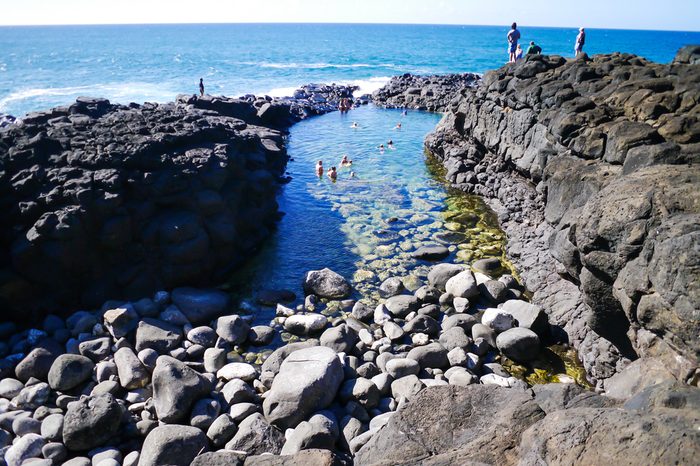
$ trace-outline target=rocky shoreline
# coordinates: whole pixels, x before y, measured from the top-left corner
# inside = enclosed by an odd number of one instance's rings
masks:
[[[21,330],[12,323],[0,324],[0,465],[130,466],[134,465],[455,464],[600,464],[613,458],[632,463],[690,464],[700,453],[700,396],[697,389],[698,223],[697,117],[700,94],[692,51],[685,50],[673,65],[657,65],[623,53],[568,62],[556,57],[534,57],[483,76],[398,77],[372,97],[376,104],[447,112],[425,146],[445,165],[447,180],[459,189],[483,196],[495,210],[508,236],[508,256],[521,274],[522,285],[493,258],[462,265],[435,262],[423,285],[411,294],[397,276],[383,281],[378,304],[371,306],[348,299],[352,289],[346,279],[327,269],[306,272],[303,304],[289,304],[284,292],[270,294],[278,315],[269,325],[257,326],[220,291],[179,286],[210,282],[220,269],[215,262],[208,276],[181,275],[169,282],[147,280],[171,270],[200,270],[203,256],[231,265],[262,241],[277,212],[274,196],[285,166],[284,131],[294,121],[337,108],[337,100],[353,90],[314,86],[299,91],[292,99],[181,97],[171,105],[116,106],[100,99],[81,99],[72,107],[32,115],[0,133],[4,212],[15,227],[2,236],[14,256],[3,264],[5,300],[28,288],[15,279],[32,275],[52,304],[89,301],[75,292],[102,280],[86,311],[46,316],[36,328]],[[555,341],[576,346],[598,394],[576,384],[562,362],[556,383],[530,386],[510,373],[518,365],[533,371]],[[102,225],[116,215],[129,217],[129,232],[148,232],[148,221],[170,226],[139,247],[159,254],[114,254],[107,271],[93,265],[105,248],[135,243],[115,227],[110,234],[83,225]],[[196,245],[200,234],[182,226],[198,225],[210,240],[209,216],[228,215],[222,222],[246,221],[221,236],[236,244]],[[281,330],[301,339],[278,348],[262,361],[255,356]],[[153,214],[175,210],[175,218],[197,216],[196,220],[164,222]],[[109,163],[126,155],[128,177]],[[136,258],[152,266],[134,272],[128,261]],[[252,199],[261,182],[269,197]],[[120,208],[152,201],[153,209]],[[60,263],[62,247],[75,262]]]
[[[249,96],[239,99],[209,96],[181,96],[172,104],[114,105],[105,99],[79,98],[74,105],[29,114],[0,132],[0,225],[0,243],[3,252],[0,261],[0,301],[6,308],[4,319],[23,319],[81,305],[96,307],[108,299],[136,299],[161,289],[214,284],[251,254],[269,234],[279,216],[276,197],[288,159],[284,145],[286,128],[303,118],[337,110],[340,98],[351,95],[355,89],[343,86],[310,85],[299,90],[296,98],[283,99]]]

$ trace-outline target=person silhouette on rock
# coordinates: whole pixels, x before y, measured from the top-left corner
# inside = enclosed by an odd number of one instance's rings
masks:
[[[203,78],[200,78],[199,85],[200,96],[203,96],[204,94],[204,87]]]

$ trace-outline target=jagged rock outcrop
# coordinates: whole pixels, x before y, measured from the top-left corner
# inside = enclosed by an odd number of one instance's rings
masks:
[[[459,96],[462,90],[476,85],[480,80],[480,76],[473,73],[424,76],[418,76],[407,73],[403,75],[394,77],[383,87],[372,94],[372,100],[381,105],[391,108],[405,108],[438,112],[446,111],[454,98]]]
[[[473,385],[466,387],[434,387],[421,391],[414,401],[401,408],[389,421],[355,456],[355,465],[435,465],[468,464],[536,465],[547,464],[599,464],[611,458],[622,460],[627,464],[686,464],[700,453],[700,434],[693,427],[697,422],[698,389],[661,383],[638,394],[619,408],[605,398],[567,384],[542,385],[546,390],[533,392],[490,385]]]
[[[465,89],[425,145],[445,165],[447,180],[460,189],[484,196],[495,210],[509,238],[508,254],[520,271],[526,286],[534,292],[533,301],[546,307],[551,322],[561,328],[560,336],[576,345],[591,378],[603,389],[604,381],[637,357],[660,357],[677,378],[697,384],[700,324],[700,161],[700,66],[693,64],[693,48],[683,49],[672,65],[655,64],[637,56],[619,53],[569,60],[554,56],[535,56],[486,74],[477,89]]]
[[[97,305],[108,299],[129,299],[182,285],[210,285],[241,262],[268,234],[278,216],[276,196],[287,161],[283,130],[300,119],[337,109],[340,97],[352,97],[353,87],[309,85],[299,90],[297,98],[275,99],[251,96],[243,98],[180,96],[174,104],[113,105],[106,99],[80,98],[72,105],[29,114],[17,122],[4,118],[0,136],[0,302],[6,307],[5,318],[28,318],[27,310],[50,311],[77,305]]]

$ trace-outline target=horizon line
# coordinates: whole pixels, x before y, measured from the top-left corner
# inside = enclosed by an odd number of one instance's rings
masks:
[[[301,22],[273,22],[243,21],[241,22],[146,22],[122,23],[72,23],[14,24],[0,24],[0,28],[27,27],[74,27],[105,26],[155,26],[222,25],[340,25],[411,26],[430,26],[477,27],[498,27],[509,28],[510,24],[473,24],[451,23],[397,23],[375,22],[325,22],[321,21]],[[583,26],[589,30],[647,31],[657,32],[700,33],[700,30],[637,28],[609,27],[595,27]],[[525,28],[572,29],[577,29],[581,26],[554,26],[526,25]]]

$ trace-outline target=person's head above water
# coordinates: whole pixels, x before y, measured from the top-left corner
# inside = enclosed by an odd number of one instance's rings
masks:
[[[513,22],[511,26],[511,29],[516,29],[517,27],[517,23],[515,22]]]
[[[585,29],[582,27],[580,27],[579,30],[581,32],[585,32]]]
[[[320,165],[322,165],[323,161],[322,163],[322,160],[318,160],[317,164],[318,163]]]

